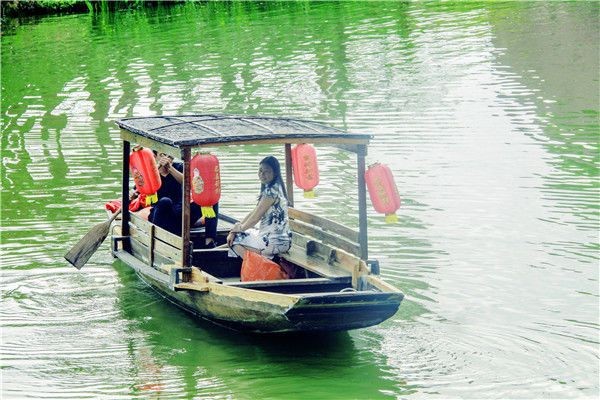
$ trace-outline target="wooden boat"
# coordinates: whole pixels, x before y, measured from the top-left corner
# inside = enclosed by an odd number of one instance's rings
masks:
[[[395,314],[403,298],[402,292],[379,277],[379,262],[368,258],[365,171],[365,157],[370,135],[348,133],[311,121],[276,118],[216,115],[184,115],[118,119],[123,142],[122,217],[114,222],[111,239],[113,254],[136,271],[140,278],[173,303],[199,317],[233,329],[256,332],[340,331],[366,327],[381,323]],[[279,144],[284,146],[286,179],[290,207],[289,212],[293,243],[291,249],[280,257],[280,262],[295,266],[301,277],[294,279],[240,282],[241,259],[228,257],[227,248],[205,249],[199,247],[204,241],[204,229],[190,227],[189,218],[190,185],[189,168],[192,151],[206,147],[249,144]],[[293,208],[291,146],[296,143],[328,144],[355,153],[357,157],[359,231],[324,218]],[[177,236],[150,223],[134,213],[128,212],[129,154],[133,144],[153,149],[181,159],[184,164],[184,206],[182,218],[182,237]],[[236,218],[219,214],[218,242],[223,243]]]

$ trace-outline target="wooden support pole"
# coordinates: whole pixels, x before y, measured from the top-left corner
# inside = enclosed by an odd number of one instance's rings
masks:
[[[153,223],[150,227],[150,233],[149,254],[149,266],[153,268],[154,267],[155,251],[155,233],[156,227]]]
[[[357,148],[357,167],[358,177],[357,176],[358,189],[359,225],[359,242],[361,250],[361,259],[366,260],[368,259],[368,244],[367,221],[366,196],[366,187],[365,176],[366,168],[365,161],[367,150],[366,145],[359,145]]]
[[[291,148],[291,144],[287,143],[285,145],[285,157],[286,179],[286,187],[288,199],[288,206],[293,208],[294,204],[293,183],[293,172],[292,165]]]
[[[185,269],[191,266],[190,258],[191,260],[190,231],[190,164],[191,152],[189,147],[185,147],[181,149],[181,156],[183,163],[182,202],[183,200],[182,209],[182,218],[181,223],[182,231],[182,265]]]
[[[129,164],[130,148],[131,146],[129,141],[123,140],[122,167],[123,167],[122,174],[122,217],[121,236],[130,236],[129,223],[130,218],[129,209]],[[130,251],[130,242],[127,240],[123,240],[123,249],[126,251]]]

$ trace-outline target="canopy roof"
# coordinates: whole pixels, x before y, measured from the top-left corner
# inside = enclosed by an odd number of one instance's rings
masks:
[[[184,115],[126,118],[115,121],[121,128],[140,136],[174,147],[198,146],[215,144],[263,142],[325,142],[333,144],[340,143],[368,144],[372,135],[349,133],[317,122],[297,119],[253,116],[225,115],[214,115]]]

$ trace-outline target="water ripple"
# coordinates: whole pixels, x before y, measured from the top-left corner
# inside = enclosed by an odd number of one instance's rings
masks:
[[[466,396],[508,398],[553,397],[559,398],[594,397],[598,392],[598,140],[597,47],[591,37],[598,37],[597,11],[593,3],[380,3],[201,3],[191,3],[166,9],[132,11],[106,16],[74,15],[26,22],[11,35],[2,35],[2,239],[1,244],[3,397],[61,398],[235,397],[280,398],[293,392],[300,397],[387,397],[458,398]],[[103,203],[120,196],[121,135],[113,120],[121,117],[191,112],[260,114],[316,119],[342,129],[375,135],[366,161],[388,163],[401,192],[400,224],[390,225],[368,205],[369,255],[381,261],[382,277],[408,295],[398,314],[385,324],[330,341],[321,339],[292,346],[213,332],[176,311],[114,263],[105,244],[80,273],[67,266],[63,254],[93,225],[104,220]],[[304,199],[299,188],[293,193],[298,206],[356,228],[356,177],[347,172],[355,167],[356,156],[317,146],[321,176],[316,199]],[[221,158],[223,187],[222,211],[238,217],[247,213],[257,199],[256,163],[268,153],[283,158],[283,150],[269,146],[211,149]]]

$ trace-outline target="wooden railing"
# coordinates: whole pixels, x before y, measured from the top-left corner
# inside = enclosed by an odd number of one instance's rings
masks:
[[[344,250],[349,253],[360,257],[360,253],[359,236],[358,232],[348,227],[321,217],[306,213],[293,208],[289,208],[290,226],[293,232],[314,238],[315,240],[327,245]]]
[[[136,256],[147,261],[149,265],[153,266],[155,261],[160,264],[166,263],[175,264],[181,264],[182,257],[181,253],[182,238],[171,233],[153,224],[134,214],[130,214],[130,222],[129,224],[132,249]]]
[[[351,277],[354,282],[361,264],[360,256],[359,233],[345,226],[327,219],[291,208],[289,210],[290,223],[293,233],[291,249],[286,253],[282,253],[281,257],[318,275],[331,279],[344,279]]]

